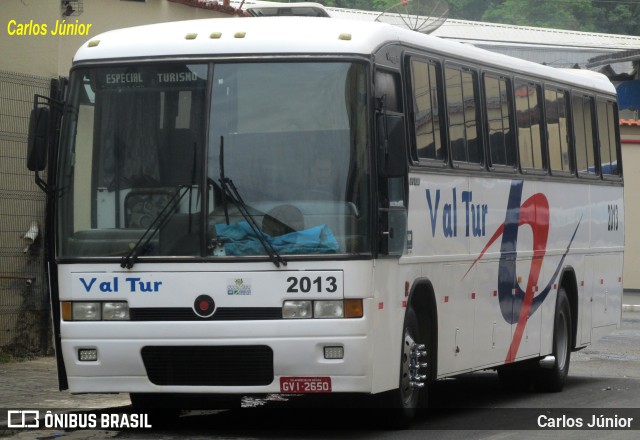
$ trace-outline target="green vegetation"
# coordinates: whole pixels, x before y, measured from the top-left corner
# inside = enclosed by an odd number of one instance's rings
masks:
[[[640,1],[636,0],[449,0],[449,18],[527,26],[594,32],[634,35],[640,34],[637,18],[640,17]],[[400,0],[318,0],[315,2],[334,7],[381,11],[400,4]],[[438,0],[409,0],[409,4],[422,3],[420,10],[437,7]]]
[[[12,362],[15,360],[13,356],[8,354],[0,353],[0,364],[4,364]]]
[[[499,23],[592,32],[613,33],[632,35],[638,34],[640,29],[635,18],[640,15],[640,2],[633,0],[449,0],[451,18],[456,18]]]

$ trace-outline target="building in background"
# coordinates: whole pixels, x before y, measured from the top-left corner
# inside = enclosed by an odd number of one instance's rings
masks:
[[[74,54],[83,43],[98,34],[116,28],[169,21],[237,16],[238,12],[234,7],[215,4],[201,5],[189,0],[2,0],[2,30],[0,34],[0,355],[27,356],[48,353],[51,349],[49,301],[42,242],[44,228],[45,194],[35,185],[33,173],[26,170],[27,131],[34,93],[50,97],[51,79],[68,75]],[[72,26],[69,33],[60,36],[60,24]]]
[[[625,231],[625,252],[624,285],[626,289],[640,290],[640,244],[640,234],[635,226],[640,214],[640,203],[638,191],[640,187],[640,49],[629,50],[598,56],[589,60],[587,67],[601,72],[607,75],[616,87],[618,94],[622,151],[624,163],[625,195],[625,215],[627,227]]]

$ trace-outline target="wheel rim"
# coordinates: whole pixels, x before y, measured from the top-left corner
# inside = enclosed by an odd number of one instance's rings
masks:
[[[412,336],[409,328],[405,328],[405,335],[403,343],[403,347],[401,363],[401,380],[400,387],[402,402],[405,407],[411,406],[411,401],[413,400],[415,391],[411,384],[411,353],[412,349],[415,344],[415,341]]]

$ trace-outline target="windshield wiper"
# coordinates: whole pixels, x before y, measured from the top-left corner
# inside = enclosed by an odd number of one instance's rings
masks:
[[[151,240],[160,229],[162,227],[166,224],[180,202],[187,193],[191,191],[192,187],[185,185],[180,185],[173,195],[154,219],[152,223],[148,227],[134,246],[125,257],[122,258],[120,265],[122,268],[131,269],[134,265],[140,253],[139,249],[145,249]]]
[[[220,178],[219,180],[221,185],[226,222],[229,224],[229,220],[226,196],[228,196],[236,202],[237,208],[250,227],[265,250],[265,251],[275,266],[279,268],[281,264],[286,267],[287,261],[279,253],[272,244],[264,235],[258,226],[255,220],[249,211],[246,204],[242,198],[232,180],[225,176],[224,167],[224,138],[222,135],[220,139],[219,156]]]

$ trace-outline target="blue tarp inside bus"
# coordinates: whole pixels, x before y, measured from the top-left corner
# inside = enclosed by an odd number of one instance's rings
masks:
[[[263,233],[262,234],[280,254],[317,254],[338,253],[339,246],[333,233],[325,224],[304,230],[273,237]],[[217,236],[224,245],[225,254],[235,256],[252,256],[264,254],[264,249],[256,233],[245,220],[231,225],[221,224],[215,224]]]

